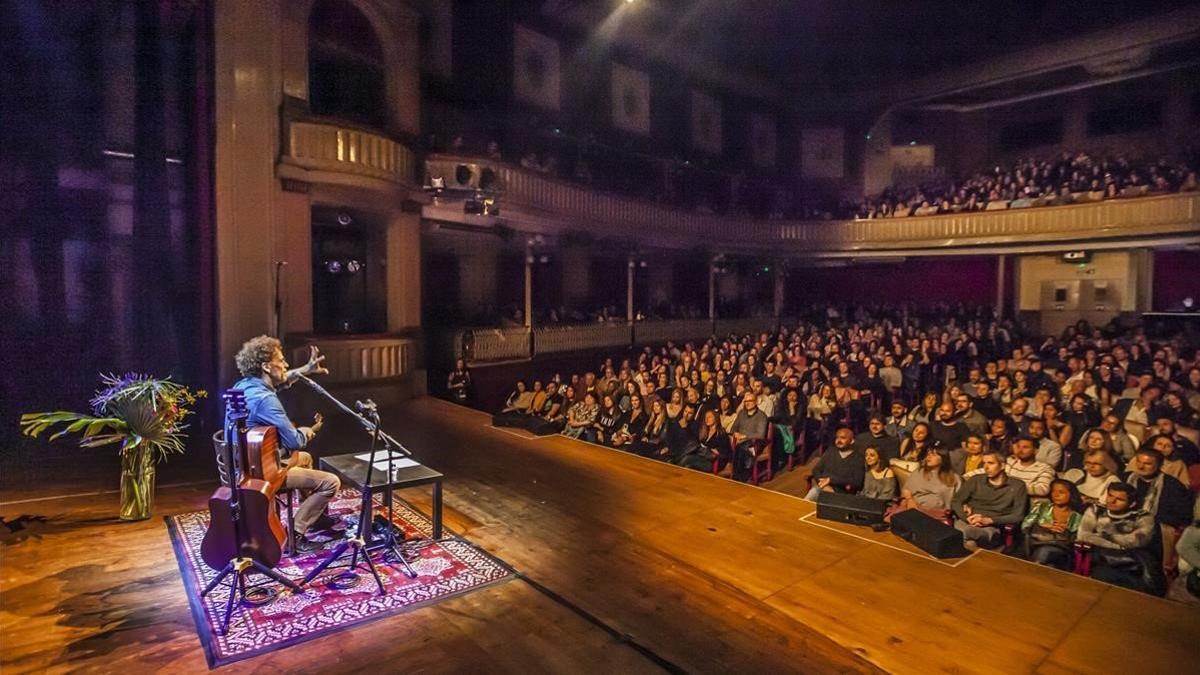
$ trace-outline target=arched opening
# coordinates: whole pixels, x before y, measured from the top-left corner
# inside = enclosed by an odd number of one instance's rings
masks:
[[[382,49],[371,23],[359,10],[344,0],[316,0],[309,18],[309,86],[310,104],[312,113],[342,118],[381,128],[386,126],[387,110],[385,91],[385,69]]]

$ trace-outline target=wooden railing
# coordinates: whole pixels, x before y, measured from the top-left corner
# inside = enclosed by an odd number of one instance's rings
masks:
[[[876,220],[790,221],[759,220],[699,214],[646,201],[613,194],[558,180],[537,172],[486,159],[435,154],[426,161],[426,175],[443,177],[450,186],[460,164],[470,176],[465,185],[472,188],[487,171],[495,189],[502,193],[502,205],[517,206],[554,214],[570,227],[590,229],[605,235],[618,231],[650,240],[660,237],[798,253],[930,248],[1098,240],[1117,237],[1156,237],[1186,233],[1200,233],[1200,193],[1193,192],[1069,205]]]
[[[291,363],[304,364],[309,358],[309,345],[315,345],[326,358],[324,364],[331,372],[321,377],[322,381],[336,383],[373,381],[401,377],[418,369],[418,342],[408,338],[375,337],[365,338],[345,337],[313,337],[296,340],[291,352]]]
[[[415,163],[413,152],[403,145],[383,135],[330,123],[311,121],[287,121],[286,161],[306,169],[362,175],[397,182],[413,183]]]
[[[719,319],[715,322],[705,319],[637,322],[631,329],[625,322],[535,327],[531,333],[524,327],[506,328],[475,328],[461,331],[453,342],[463,345],[463,354],[472,363],[527,359],[540,355],[618,347],[630,347],[659,344],[670,341],[680,344],[690,341],[699,342],[714,336],[721,339],[731,334],[757,334],[764,331],[774,331],[780,325],[795,325],[796,318],[757,318]]]

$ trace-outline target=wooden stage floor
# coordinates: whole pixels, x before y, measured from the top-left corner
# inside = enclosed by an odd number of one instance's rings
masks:
[[[1136,672],[1182,672],[1194,667],[1200,636],[1200,611],[985,551],[954,561],[936,561],[888,534],[813,521],[813,506],[797,498],[558,437],[534,439],[515,431],[490,428],[483,414],[433,399],[421,399],[387,415],[389,430],[425,462],[445,473],[446,524],[510,564],[526,577],[220,669],[232,672],[346,672],[373,668],[404,672],[647,672],[669,670],[704,672],[1102,672],[1117,664]],[[0,503],[4,539],[0,553],[0,671],[11,673],[77,670],[198,672],[207,669],[162,518],[136,524],[114,523],[115,494]],[[159,489],[158,515],[203,507],[212,485],[201,484]],[[335,448],[326,436],[321,452],[359,450],[356,436]],[[404,495],[428,512],[427,491]],[[23,516],[45,517],[12,532],[13,522]]]

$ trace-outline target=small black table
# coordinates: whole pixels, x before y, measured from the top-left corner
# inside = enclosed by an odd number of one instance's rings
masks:
[[[386,470],[375,469],[372,473],[370,485],[365,485],[369,462],[356,458],[357,452],[320,458],[321,468],[337,475],[343,483],[364,491],[371,495],[391,489],[402,489],[432,484],[433,513],[432,517],[433,539],[442,539],[442,483],[444,475],[424,465],[409,466],[397,469],[394,480],[390,480]],[[385,449],[377,454],[376,462],[386,461],[387,454]],[[368,544],[372,541],[371,528],[367,527],[365,537]]]

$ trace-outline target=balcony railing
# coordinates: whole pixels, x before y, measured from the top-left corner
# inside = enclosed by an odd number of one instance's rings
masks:
[[[365,338],[313,337],[298,341],[292,350],[291,363],[304,364],[309,358],[309,345],[315,345],[326,358],[324,365],[330,370],[329,374],[321,377],[322,382],[338,383],[375,381],[401,377],[418,369],[418,342],[407,338],[377,337]]]
[[[595,229],[598,234],[635,234],[644,239],[660,237],[712,242],[732,247],[804,252],[838,252],[968,246],[1091,240],[1136,236],[1148,237],[1200,232],[1200,193],[1184,193],[1106,201],[1066,206],[1013,209],[960,214],[875,220],[799,221],[758,220],[700,214],[591,189],[508,164],[480,158],[437,155],[426,160],[427,175],[444,177],[448,187],[478,187],[481,179],[502,193],[504,205],[540,211],[559,217],[568,227]],[[465,183],[455,183],[456,174],[466,178]]]
[[[400,143],[380,134],[330,123],[313,121],[288,121],[287,126],[286,162],[311,170],[353,174],[404,183],[413,183],[415,162],[413,152]]]

